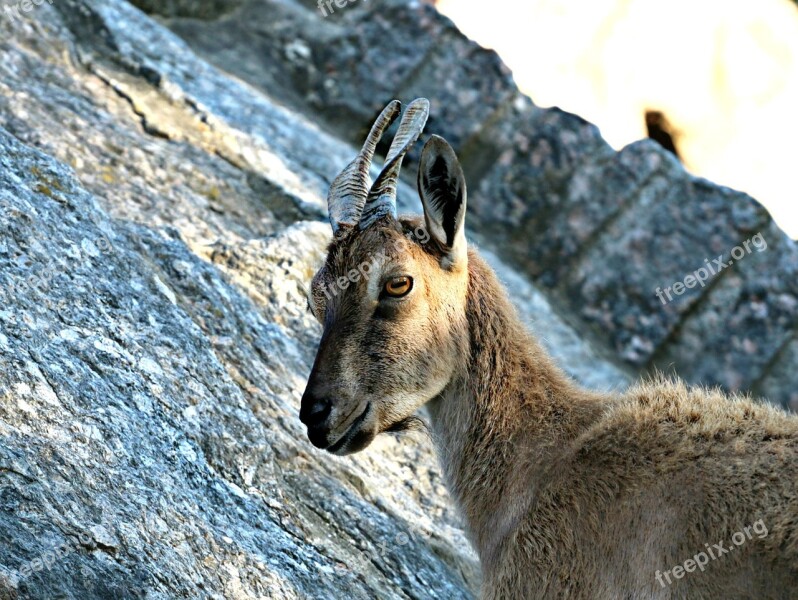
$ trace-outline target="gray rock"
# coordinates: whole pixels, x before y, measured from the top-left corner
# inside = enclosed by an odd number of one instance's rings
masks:
[[[147,13],[155,13],[171,17],[182,17],[200,19],[217,19],[234,11],[243,3],[233,0],[212,0],[201,2],[194,0],[179,0],[172,2],[156,2],[152,0],[131,0],[131,3]]]
[[[794,337],[784,344],[777,354],[769,369],[756,385],[753,391],[764,397],[773,397],[780,393],[780,382],[787,381],[795,378],[794,366],[798,360],[798,337]],[[798,390],[794,389],[787,397],[787,405],[794,411],[798,412]]]

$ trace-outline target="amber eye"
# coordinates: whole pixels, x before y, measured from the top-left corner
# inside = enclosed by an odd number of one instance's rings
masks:
[[[386,282],[383,289],[385,294],[391,297],[397,298],[405,296],[413,289],[413,281],[412,277],[402,276],[393,278]]]

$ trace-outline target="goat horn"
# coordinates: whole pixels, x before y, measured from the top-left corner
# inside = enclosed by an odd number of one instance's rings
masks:
[[[380,174],[368,193],[367,199],[360,217],[359,228],[365,229],[377,220],[389,214],[396,216],[396,193],[398,178],[404,156],[421,134],[428,118],[430,105],[428,100],[420,97],[409,104],[403,116],[397,133],[392,143],[383,168]]]
[[[359,220],[366,202],[371,182],[369,173],[372,159],[378,143],[385,131],[396,119],[400,112],[401,104],[398,100],[393,100],[383,110],[374,123],[357,157],[343,169],[333,182],[330,188],[328,196],[328,211],[333,232],[337,233],[343,224],[355,225]]]

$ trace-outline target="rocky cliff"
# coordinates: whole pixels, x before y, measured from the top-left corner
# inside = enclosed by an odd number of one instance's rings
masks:
[[[474,46],[430,6],[397,0],[351,4],[324,18],[311,1],[125,2],[121,0],[58,0],[0,16],[0,520],[0,598],[470,598],[478,587],[478,568],[443,487],[429,441],[423,434],[382,439],[363,454],[341,460],[312,450],[296,415],[320,330],[305,309],[304,287],[322,256],[329,233],[323,205],[327,187],[386,100],[426,95],[433,103],[428,131],[445,135],[459,150],[469,177],[472,239],[486,251],[525,319],[573,376],[593,387],[622,388],[635,373],[672,366],[689,380],[751,390],[782,404],[796,401],[798,252],[753,199],[690,177],[659,148],[645,141],[614,154],[591,124],[556,109],[542,110],[519,94],[497,55]],[[654,288],[671,284],[760,231],[769,244],[684,296],[662,306]],[[412,186],[399,190],[406,209],[417,206]]]

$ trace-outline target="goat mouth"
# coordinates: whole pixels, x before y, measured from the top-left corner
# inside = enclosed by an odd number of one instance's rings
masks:
[[[360,416],[358,416],[340,438],[333,444],[325,449],[332,454],[343,455],[353,453],[365,448],[374,436],[369,432],[361,431],[360,428],[370,413],[371,403],[369,402]],[[349,447],[344,451],[347,446]]]

